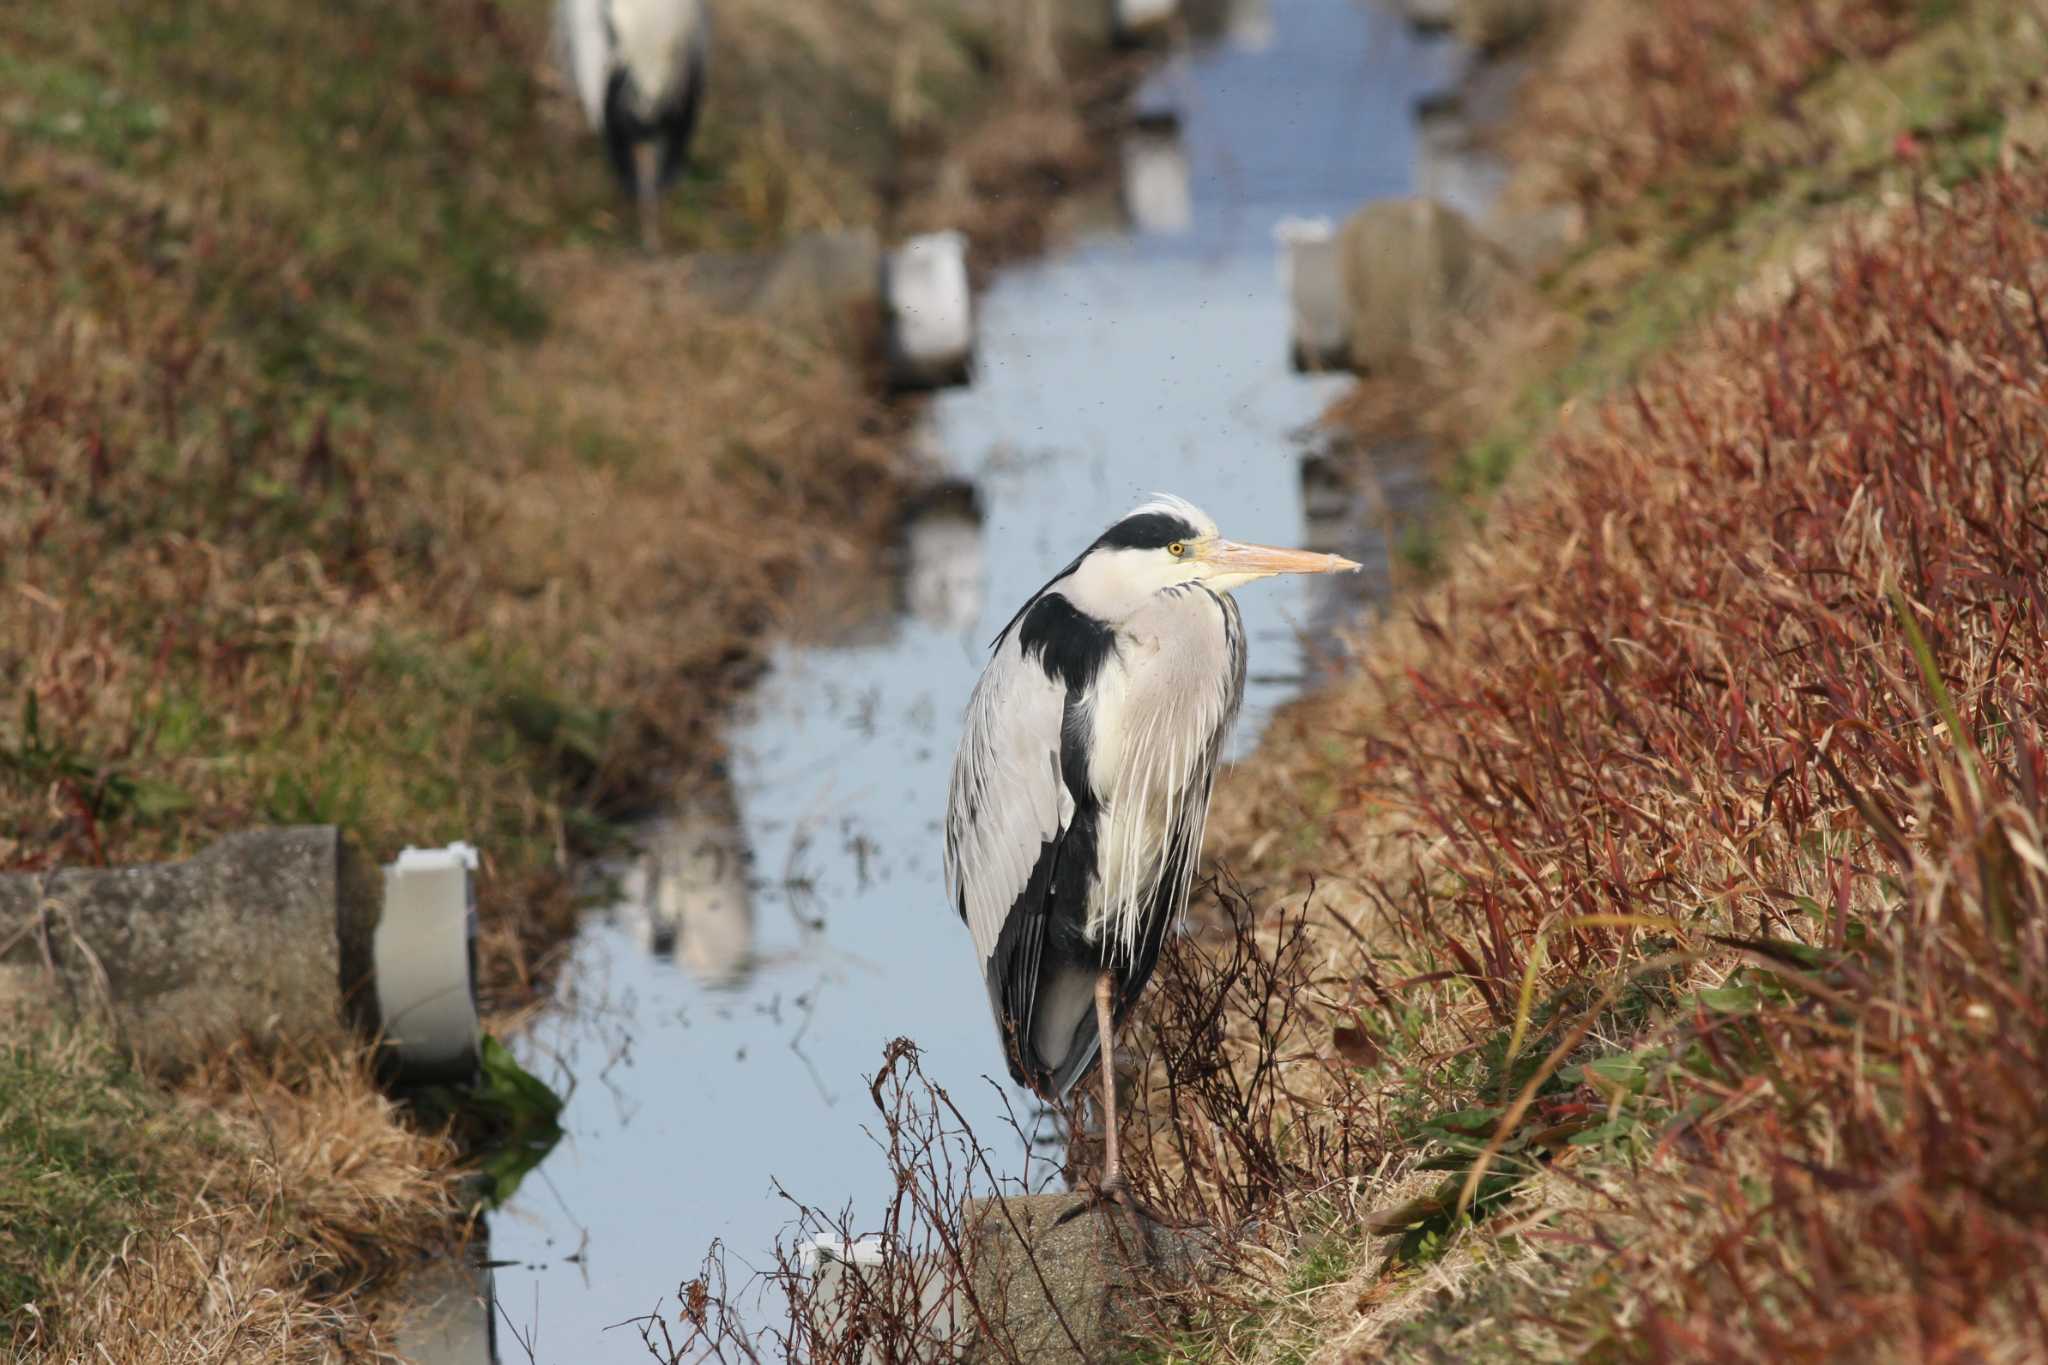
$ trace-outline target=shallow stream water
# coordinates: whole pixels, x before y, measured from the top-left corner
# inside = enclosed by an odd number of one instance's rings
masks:
[[[974,384],[933,401],[926,438],[957,482],[907,517],[901,580],[848,596],[875,606],[822,643],[782,647],[732,730],[727,772],[688,791],[643,834],[648,856],[618,870],[619,903],[588,919],[551,1012],[517,1048],[528,1067],[570,1094],[563,1142],[491,1222],[501,1357],[553,1365],[649,1359],[632,1320],[674,1304],[714,1238],[724,1243],[735,1279],[766,1264],[794,1209],[777,1193],[870,1219],[889,1192],[866,1086],[889,1039],[907,1035],[980,1132],[1004,1132],[1003,1102],[1030,1108],[1007,1080],[968,932],[944,902],[940,824],[959,717],[993,637],[1019,604],[1117,515],[1156,488],[1194,499],[1234,538],[1342,551],[1376,569],[1388,562],[1383,529],[1427,495],[1419,467],[1383,458],[1375,506],[1317,479],[1300,434],[1342,382],[1292,373],[1273,226],[1286,216],[1341,216],[1370,198],[1411,193],[1426,178],[1484,193],[1485,167],[1426,165],[1415,102],[1456,78],[1460,56],[1447,41],[1421,37],[1369,0],[1241,0],[1222,26],[1164,65],[1137,98],[1150,117],[1125,145],[1124,227],[1088,235],[1049,259],[1004,270],[979,301],[980,347]],[[1241,592],[1253,676],[1233,752],[1242,756],[1274,707],[1298,694],[1330,626],[1356,601],[1359,585],[1280,579]],[[1024,1146],[1012,1143],[1013,1177],[1027,1176]]]

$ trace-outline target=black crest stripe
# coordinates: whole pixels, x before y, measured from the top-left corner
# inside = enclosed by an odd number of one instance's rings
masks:
[[[1128,516],[1107,529],[1094,544],[1096,548],[1119,549],[1162,549],[1176,542],[1196,539],[1199,533],[1194,525],[1179,515],[1165,512],[1148,512]]]

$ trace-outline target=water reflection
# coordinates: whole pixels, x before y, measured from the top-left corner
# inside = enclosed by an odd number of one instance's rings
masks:
[[[1400,584],[1412,537],[1426,522],[1437,493],[1427,442],[1421,438],[1383,439],[1360,448],[1339,437],[1311,451],[1300,464],[1308,547],[1349,557],[1362,564],[1359,573],[1320,580],[1308,623],[1310,635],[1325,637],[1356,617],[1362,606],[1387,600]]]
[[[971,628],[980,617],[984,603],[986,570],[983,543],[983,514],[976,488],[965,480],[947,480],[915,497],[905,512],[903,538],[902,610],[907,616],[948,634],[959,634]]]
[[[1417,134],[1417,193],[1440,202],[1476,220],[1484,215],[1497,196],[1502,174],[1500,167],[1485,151],[1474,128],[1463,92],[1433,92],[1416,102],[1415,119]]]
[[[1187,232],[1193,221],[1193,208],[1188,159],[1181,138],[1178,118],[1167,113],[1137,120],[1123,135],[1121,145],[1123,202],[1128,220],[1138,232],[1176,234]]]
[[[1002,270],[983,297],[975,386],[934,397],[926,429],[951,477],[904,509],[896,575],[844,574],[801,614],[830,617],[826,632],[776,644],[763,682],[742,701],[724,738],[729,767],[645,832],[639,861],[617,873],[623,904],[579,934],[553,1010],[521,1045],[535,1072],[574,1091],[563,1120],[569,1136],[497,1219],[500,1293],[520,1322],[537,1301],[543,1362],[643,1359],[635,1333],[606,1329],[668,1304],[712,1237],[725,1239],[738,1288],[790,1220],[789,1194],[871,1226],[890,1189],[866,1084],[889,1040],[909,1036],[1006,1175],[1043,1172],[1047,1127],[1013,1140],[1008,1119],[1035,1111],[1005,1076],[970,939],[943,897],[941,818],[960,712],[1007,614],[1072,557],[1105,522],[1157,487],[1191,497],[1239,539],[1329,548],[1373,567],[1389,562],[1371,490],[1300,466],[1303,430],[1347,381],[1292,373],[1284,347],[1291,305],[1273,269],[1273,228],[1288,216],[1335,219],[1370,198],[1413,191],[1412,101],[1439,81],[1443,52],[1363,0],[1204,1],[1225,22],[1147,88],[1119,188],[1140,233],[1096,235],[1055,256]],[[1320,646],[1307,642],[1352,609],[1317,581],[1258,584],[1241,597],[1253,669],[1233,757],[1255,744],[1265,717],[1295,696]],[[1373,486],[1385,492],[1406,477],[1390,467]]]
[[[401,1303],[397,1305],[397,1324],[393,1344],[398,1355],[419,1365],[499,1365],[496,1312],[488,1254],[489,1240],[488,1226],[480,1219],[465,1257],[431,1264],[409,1279]]]
[[[1289,313],[1288,336],[1289,363],[1296,373],[1341,368],[1348,360],[1349,334],[1348,307],[1343,289],[1336,228],[1328,216],[1305,218],[1289,216],[1276,223],[1273,230],[1281,290],[1287,301]]]
[[[670,811],[640,826],[634,839],[639,849],[622,870],[613,918],[650,955],[668,956],[708,987],[723,989],[743,985],[753,968],[755,934],[751,855],[741,828],[739,806],[723,765],[686,785]]]

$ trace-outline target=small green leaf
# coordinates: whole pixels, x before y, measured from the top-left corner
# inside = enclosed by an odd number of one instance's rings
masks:
[[[1568,1139],[1570,1146],[1595,1146],[1627,1135],[1636,1128],[1635,1122],[1628,1118],[1617,1118],[1574,1135]]]
[[[551,1121],[559,1116],[564,1102],[550,1087],[522,1067],[512,1053],[496,1037],[486,1034],[483,1039],[480,1057],[481,1080],[478,1089],[478,1102],[502,1109],[508,1117],[544,1117]]]
[[[1758,1009],[1762,1002],[1761,992],[1752,984],[1745,984],[1740,986],[1704,989],[1697,993],[1697,998],[1702,1005],[1711,1010],[1727,1013],[1747,1013]]]
[[[1438,1115],[1429,1120],[1429,1125],[1450,1132],[1471,1135],[1490,1135],[1497,1121],[1504,1112],[1503,1107],[1492,1106],[1453,1111]]]
[[[134,779],[129,802],[138,815],[147,820],[157,820],[192,808],[197,803],[190,794],[172,784],[153,779]]]
[[[558,1119],[565,1102],[547,1084],[524,1069],[510,1051],[494,1037],[485,1034],[480,1051],[480,1073],[475,1087],[454,1101],[480,1121],[485,1131],[477,1160],[492,1206],[501,1206],[515,1193],[525,1176],[549,1154],[563,1135]]]
[[[1567,1068],[1559,1074],[1571,1085],[1591,1085],[1605,1091],[1620,1085],[1632,1091],[1641,1090],[1647,1081],[1647,1063],[1653,1057],[1662,1057],[1664,1051],[1660,1048],[1641,1053],[1624,1053],[1596,1059],[1576,1067]]]

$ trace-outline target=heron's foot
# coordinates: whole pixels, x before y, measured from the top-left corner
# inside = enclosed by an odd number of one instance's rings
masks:
[[[1086,1213],[1100,1212],[1108,1205],[1115,1205],[1152,1224],[1177,1230],[1191,1228],[1198,1225],[1168,1218],[1139,1199],[1128,1181],[1120,1171],[1091,1186],[1086,1192],[1086,1198],[1061,1214],[1054,1224],[1056,1228]]]

